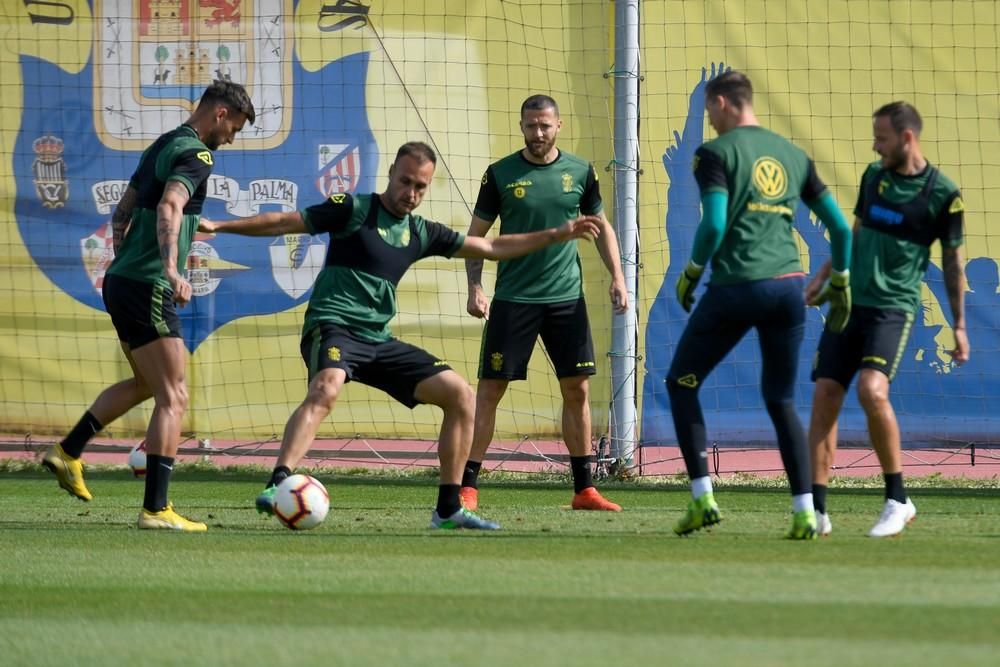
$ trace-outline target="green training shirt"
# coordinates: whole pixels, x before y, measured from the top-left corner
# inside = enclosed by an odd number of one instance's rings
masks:
[[[600,213],[603,208],[596,173],[590,163],[561,150],[553,162],[543,165],[531,163],[519,151],[490,165],[484,174],[474,213],[479,218],[491,222],[500,217],[500,234],[526,233],[557,227],[580,216]],[[528,303],[553,303],[578,299],[583,295],[580,263],[576,240],[551,245],[520,258],[499,261],[494,298],[513,302]]]
[[[348,328],[358,337],[373,342],[381,342],[393,338],[388,324],[397,312],[396,289],[400,279],[411,265],[424,257],[435,256],[451,257],[463,246],[465,236],[443,225],[412,214],[401,219],[392,215],[383,207],[376,194],[356,195],[337,193],[324,202],[300,211],[310,234],[330,233],[330,242],[324,266],[315,283],[306,313],[303,336],[320,322],[331,322]]]
[[[197,228],[207,190],[207,182],[214,164],[213,153],[200,140],[195,130],[190,125],[183,125],[163,135],[143,152],[139,164],[129,183],[138,193],[127,234],[107,273],[149,283],[159,283],[169,291],[169,283],[165,278],[157,234],[157,208],[168,182],[174,180],[183,184],[188,190],[190,197],[183,210],[177,243],[177,268],[181,276],[185,274],[188,253]]]
[[[739,126],[700,146],[695,154],[694,171],[702,196],[710,192],[722,192],[728,195],[726,228],[721,244],[711,259],[711,284],[724,285],[771,278],[802,271],[798,248],[792,232],[794,213],[800,199],[811,202],[819,198],[827,189],[818,176],[814,164],[802,150],[780,135],[760,126]]]
[[[928,265],[931,244],[938,239],[943,247],[959,247],[963,241],[964,204],[959,190],[954,182],[930,164],[919,174],[908,176],[883,169],[879,161],[868,166],[862,177],[854,213],[861,222],[856,231],[851,270],[853,303],[869,307],[899,309],[914,313],[920,307],[921,283]]]

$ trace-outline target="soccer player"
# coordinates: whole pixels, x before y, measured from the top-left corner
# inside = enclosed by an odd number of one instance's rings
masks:
[[[873,115],[874,150],[882,157],[864,170],[854,211],[856,242],[851,267],[855,306],[847,329],[841,332],[826,330],[821,337],[813,377],[815,384],[809,434],[813,457],[813,494],[822,535],[833,531],[826,505],[827,485],[837,443],[837,419],[852,378],[859,372],[857,394],[866,416],[869,435],[885,476],[885,502],[881,515],[868,534],[873,538],[899,535],[917,512],[903,485],[900,430],[888,394],[921,301],[921,281],[929,264],[929,248],[936,239],[941,243],[944,280],[952,315],[955,347],[950,354],[959,366],[969,359],[969,344],[965,328],[964,305],[965,278],[960,249],[963,239],[963,201],[957,185],[924,158],[920,145],[922,121],[917,109],[905,102],[893,102],[878,109]],[[807,299],[814,302],[829,269],[826,265],[807,287]]]
[[[193,289],[184,276],[187,257],[200,216],[214,162],[213,151],[231,142],[247,121],[254,123],[256,111],[245,89],[239,83],[216,81],[205,90],[195,111],[183,125],[160,136],[144,153],[112,217],[114,257],[103,282],[103,299],[134,376],[105,389],[62,442],[50,448],[42,464],[56,475],[60,486],[72,495],[88,502],[92,497],[84,482],[81,455],[88,441],[108,424],[151,396],[155,404],[145,438],[148,455],[143,506],[138,518],[139,529],[170,529],[194,532],[206,531],[206,524],[188,520],[174,511],[168,499],[168,488],[188,397],[185,381],[186,355],[176,308],[189,303]]]
[[[473,430],[474,398],[470,385],[444,362],[421,349],[393,337],[387,323],[396,315],[395,288],[407,269],[421,258],[433,256],[508,259],[576,238],[596,236],[600,231],[597,217],[573,217],[559,227],[492,240],[458,234],[445,226],[413,214],[431,183],[436,163],[435,152],[425,143],[413,142],[401,146],[390,169],[388,186],[382,194],[335,194],[326,201],[301,211],[267,213],[227,222],[202,221],[201,231],[263,236],[301,233],[328,233],[331,240],[324,267],[314,286],[305,317],[301,351],[310,376],[307,397],[287,421],[275,469],[255,504],[261,512],[273,513],[274,491],[306,454],[323,419],[330,413],[345,383],[354,380],[381,390],[409,408],[424,403],[439,406],[444,414],[439,440],[440,480],[438,498],[430,528],[496,529],[500,527],[461,507],[459,492],[463,465],[468,456]]]
[[[830,231],[833,271],[816,301],[831,301],[826,326],[839,330],[845,326],[850,314],[850,228],[819,176],[811,159],[788,140],[759,125],[752,104],[752,83],[745,74],[731,70],[706,83],[706,103],[709,120],[720,136],[702,145],[695,153],[694,170],[701,194],[702,216],[695,235],[691,258],[676,284],[676,296],[685,310],[691,311],[696,286],[710,260],[712,271],[708,289],[693,312],[679,342],[666,379],[676,433],[691,482],[692,497],[686,513],[672,528],[681,536],[721,521],[708,472],[706,452],[706,428],[697,392],[709,374],[752,327],[757,330],[761,352],[761,389],[766,409],[772,421],[792,493],[793,521],[788,539],[813,539],[817,536],[806,435],[794,408],[794,388],[806,314],[803,293],[805,281],[793,232],[793,215],[801,198]]]
[[[462,503],[469,508],[478,507],[478,475],[494,433],[497,407],[511,380],[526,380],[528,362],[540,334],[559,381],[562,398],[562,437],[569,451],[574,484],[573,509],[620,511],[620,506],[604,498],[593,485],[590,468],[591,426],[588,377],[597,371],[582,284],[580,261],[575,243],[563,243],[519,259],[499,262],[492,306],[481,286],[482,260],[466,260],[469,288],[468,313],[486,319],[476,396],[476,420],[471,453],[463,474]],[[533,95],[522,102],[520,126],[526,147],[490,165],[484,174],[468,235],[483,238],[499,215],[501,236],[539,229],[555,228],[581,213],[597,216],[601,229],[596,248],[611,277],[610,295],[615,313],[625,313],[629,304],[616,236],[604,215],[596,173],[589,163],[556,147],[556,140],[562,124],[556,100],[546,95]]]

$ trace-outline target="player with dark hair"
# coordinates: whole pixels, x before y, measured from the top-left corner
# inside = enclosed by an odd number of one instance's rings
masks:
[[[793,215],[800,199],[826,224],[831,236],[833,272],[815,301],[831,301],[826,326],[842,330],[850,317],[850,229],[807,154],[783,137],[760,126],[752,107],[752,82],[741,72],[729,71],[708,82],[705,100],[709,120],[720,136],[697,149],[693,168],[701,192],[702,218],[696,232],[691,258],[676,284],[677,297],[685,311],[692,308],[696,286],[710,260],[713,267],[708,289],[694,310],[678,344],[666,380],[677,437],[691,482],[692,498],[684,515],[673,527],[682,536],[721,521],[707,467],[705,423],[697,393],[708,375],[752,327],[757,331],[762,352],[761,388],[765,406],[773,423],[792,494],[793,522],[787,538],[815,540],[817,523],[812,501],[807,439],[794,407],[794,387],[805,324],[804,277],[793,232]]]
[[[920,145],[922,121],[915,107],[905,102],[892,102],[873,113],[874,149],[882,159],[869,165],[862,176],[854,213],[856,242],[851,267],[855,306],[851,320],[844,332],[825,331],[820,341],[813,376],[815,384],[809,435],[813,456],[813,493],[821,534],[829,534],[833,528],[825,505],[829,475],[837,443],[837,420],[848,386],[858,372],[857,394],[867,419],[869,435],[885,476],[885,502],[881,515],[868,534],[873,538],[899,535],[917,513],[903,486],[900,428],[888,394],[921,302],[921,283],[929,263],[930,246],[937,240],[941,244],[944,281],[952,314],[955,345],[951,355],[958,365],[970,358],[964,312],[965,277],[960,250],[963,239],[964,206],[958,186],[924,158]],[[814,300],[830,267],[825,266],[809,285],[806,296]]]
[[[468,383],[445,363],[423,350],[393,337],[388,325],[396,313],[396,286],[408,268],[422,258],[434,256],[508,259],[581,237],[594,237],[600,232],[598,220],[592,216],[573,217],[557,228],[489,240],[461,234],[412,213],[420,204],[432,180],[436,162],[434,151],[424,143],[413,142],[402,145],[389,171],[389,182],[383,194],[334,194],[324,202],[299,211],[266,213],[228,222],[202,221],[201,231],[263,236],[303,233],[331,235],[325,266],[314,285],[305,317],[300,351],[310,374],[307,397],[287,421],[275,469],[255,504],[262,512],[273,513],[274,491],[310,449],[319,427],[333,407],[345,383],[355,380],[383,391],[410,409],[422,403],[439,406],[444,414],[438,445],[440,480],[437,503],[431,519],[431,528],[496,529],[500,527],[462,507],[458,496],[463,466],[468,456],[473,431],[474,397]]]
[[[86,502],[93,498],[84,481],[81,455],[90,439],[108,424],[151,396],[155,403],[145,439],[148,459],[143,508],[138,517],[139,529],[170,529],[199,532],[206,530],[206,524],[190,521],[176,513],[166,497],[188,398],[185,376],[187,358],[175,305],[182,306],[191,300],[192,288],[184,276],[187,256],[197,227],[214,162],[213,150],[231,142],[247,121],[253,123],[255,115],[249,96],[240,84],[216,81],[205,91],[197,108],[184,125],[164,134],[143,152],[138,166],[112,216],[114,258],[103,281],[103,299],[134,377],[106,388],[63,441],[49,449],[42,464],[56,475],[61,487]]]
[[[492,307],[481,286],[482,260],[466,260],[470,292],[467,310],[473,316],[486,319],[476,398],[476,421],[470,458],[463,473],[462,498],[465,507],[478,507],[478,476],[487,450],[494,435],[497,408],[511,380],[525,380],[529,361],[539,335],[556,371],[563,400],[561,434],[569,452],[574,484],[573,509],[620,511],[620,506],[605,499],[593,485],[590,467],[591,421],[589,402],[589,377],[597,370],[582,283],[580,261],[575,243],[563,243],[518,259],[500,261]],[[546,95],[532,95],[522,103],[520,124],[526,147],[488,167],[483,178],[468,235],[484,237],[499,215],[501,237],[533,230],[555,228],[581,213],[598,216],[602,231],[596,246],[611,277],[610,296],[615,313],[627,311],[629,298],[625,285],[616,235],[604,215],[596,172],[588,162],[555,147],[561,124],[556,100]]]

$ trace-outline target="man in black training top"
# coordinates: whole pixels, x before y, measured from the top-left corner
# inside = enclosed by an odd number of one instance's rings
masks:
[[[944,280],[952,314],[955,345],[952,355],[956,364],[964,364],[970,356],[964,313],[965,276],[960,250],[963,239],[964,205],[957,185],[924,158],[919,144],[922,120],[915,107],[905,102],[892,102],[873,113],[874,149],[882,159],[869,165],[862,176],[855,212],[856,241],[851,266],[854,287],[854,312],[844,332],[825,330],[819,344],[813,376],[815,385],[809,435],[813,456],[813,488],[820,533],[828,536],[833,529],[826,506],[828,480],[837,442],[837,420],[850,381],[859,370],[857,393],[867,419],[869,435],[884,473],[885,501],[881,515],[869,532],[870,537],[897,536],[916,515],[915,506],[906,494],[902,476],[901,439],[898,422],[889,397],[890,384],[895,375],[921,301],[921,283],[928,265],[931,244],[936,240],[941,243]],[[828,266],[810,283],[806,296],[812,298],[820,291]]]
[[[81,455],[87,443],[97,432],[138,404],[153,396],[155,404],[146,435],[147,467],[143,508],[138,517],[139,529],[169,529],[196,532],[207,530],[205,523],[191,521],[176,513],[168,499],[168,488],[188,399],[185,377],[187,355],[182,339],[176,307],[188,304],[193,290],[184,275],[187,257],[199,220],[214,162],[213,151],[231,142],[247,121],[254,123],[255,111],[246,90],[238,83],[217,81],[207,88],[193,114],[183,125],[161,136],[146,149],[112,217],[114,257],[103,282],[103,299],[135,377],[106,388],[65,439],[47,452],[42,464],[56,474],[61,487],[86,502],[92,497],[84,482]]]
[[[508,259],[575,238],[596,236],[600,232],[597,219],[591,216],[577,217],[554,229],[490,240],[460,234],[443,225],[414,215],[432,180],[437,160],[432,148],[421,141],[401,145],[390,168],[387,189],[381,194],[335,194],[324,202],[301,211],[267,213],[228,222],[202,222],[202,231],[262,236],[302,233],[331,235],[325,266],[314,285],[305,317],[300,351],[310,374],[307,397],[287,421],[275,469],[255,503],[260,511],[272,514],[274,491],[309,450],[319,427],[333,407],[345,383],[353,380],[380,389],[411,409],[422,402],[440,407],[444,413],[438,446],[440,473],[438,499],[429,527],[439,529],[496,529],[500,527],[461,507],[459,493],[463,465],[467,459],[473,431],[474,397],[468,383],[445,363],[421,349],[392,337],[388,324],[396,313],[396,286],[408,268],[421,258],[433,256]]]

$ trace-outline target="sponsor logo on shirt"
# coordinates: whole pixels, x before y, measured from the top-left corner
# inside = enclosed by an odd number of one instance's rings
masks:
[[[779,161],[772,157],[764,156],[756,160],[752,169],[752,180],[755,187],[765,198],[778,199],[786,193],[788,185],[786,170]]]

